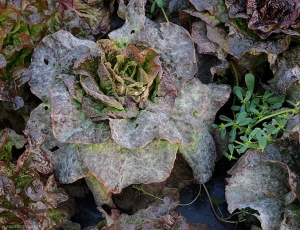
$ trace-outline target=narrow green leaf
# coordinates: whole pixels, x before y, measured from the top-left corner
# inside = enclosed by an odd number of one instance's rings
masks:
[[[231,154],[232,156],[234,149],[234,148],[233,144],[229,144],[228,147],[229,151]]]
[[[250,118],[245,118],[244,120],[237,124],[240,126],[245,126],[251,123],[252,119]]]
[[[237,106],[235,105],[231,107],[231,110],[236,111],[240,111],[241,106]]]
[[[233,122],[231,119],[223,115],[221,115],[219,116],[220,120],[228,122]]]
[[[274,110],[278,109],[282,107],[282,103],[277,103],[273,105],[270,107]]]
[[[253,75],[251,74],[246,74],[245,77],[245,82],[248,89],[252,94],[253,92],[255,83],[255,79]]]
[[[237,86],[236,85],[233,89],[233,93],[241,100],[243,100],[243,92],[242,94],[243,90],[241,87]]]
[[[251,91],[247,91],[246,94],[245,100],[248,101],[250,100],[252,93]]]
[[[274,135],[277,134],[280,130],[280,128],[277,128],[275,129],[270,133]]]
[[[153,13],[155,9],[156,3],[156,1],[152,1],[154,2],[152,3],[150,12]]]
[[[236,138],[236,129],[232,129],[229,135],[230,135],[230,139],[229,140],[230,142],[234,142]]]
[[[247,116],[247,114],[244,110],[244,112],[239,113],[237,117],[236,123],[238,124],[242,122]]]
[[[274,96],[268,98],[267,101],[268,103],[274,105],[272,104],[283,103],[285,98],[284,94],[283,96],[278,96],[274,95]]]

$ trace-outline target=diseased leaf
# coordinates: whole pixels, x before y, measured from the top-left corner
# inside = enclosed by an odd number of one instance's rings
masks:
[[[13,130],[7,128],[5,129],[0,130],[0,160],[12,160],[12,147],[14,146],[18,149],[22,148],[24,146],[25,142],[24,137],[20,135],[16,134],[17,133]]]
[[[74,100],[72,100],[71,96],[68,92],[66,88],[59,78],[57,81],[53,86],[51,90],[52,107],[51,114],[52,120],[53,132],[55,136],[59,141],[68,143],[72,142],[83,143],[100,143],[109,140],[110,136],[110,130],[107,122],[96,123],[91,121],[91,119],[85,116],[81,109]]]
[[[5,67],[7,63],[4,56],[1,54],[0,55],[0,69]]]
[[[130,44],[140,47],[151,47],[158,51],[161,55],[161,60],[175,77],[177,82],[176,86],[179,89],[184,82],[195,75],[197,68],[195,52],[193,43],[189,34],[184,28],[172,23],[162,23],[160,29],[152,23],[148,23],[145,19],[145,9],[144,4],[146,1],[131,0],[125,7],[124,3],[120,3],[119,14],[124,19],[126,19],[124,26],[119,29],[114,31],[109,34],[110,39],[123,46]]]
[[[95,202],[98,207],[100,207],[103,205],[107,205],[112,208],[115,208],[115,205],[112,199],[112,193],[105,188],[105,186],[90,172],[88,172],[85,178],[85,180],[89,188],[92,192],[95,199]]]
[[[262,229],[266,230],[279,228],[282,221],[282,217],[281,213],[284,212],[285,206],[295,200],[299,195],[297,191],[299,180],[297,176],[299,173],[299,161],[297,156],[299,156],[299,142],[296,140],[285,138],[287,139],[281,139],[266,147],[264,153],[262,154],[258,151],[249,151],[241,157],[233,168],[228,172],[233,176],[228,181],[228,186],[226,186],[226,197],[228,204],[228,209],[231,213],[236,209],[240,209],[249,207],[258,211],[260,214],[255,216],[261,221]]]
[[[189,230],[189,223],[178,213],[174,211],[177,205],[177,204],[168,198],[164,198],[164,203],[156,206],[151,206],[146,209],[142,209],[133,215],[122,214],[117,210],[113,209],[110,217],[102,208],[98,208],[105,216],[107,220],[107,226],[102,229],[145,229],[143,230],[150,229],[174,229]]]
[[[29,68],[32,72],[32,76],[29,83],[31,88],[32,92],[46,103],[50,103],[50,89],[54,83],[55,75],[62,73],[64,66],[60,66],[60,60],[73,60],[82,54],[82,53],[87,51],[87,49],[81,47],[84,46],[88,47],[89,51],[94,52],[100,52],[98,46],[94,42],[86,40],[81,40],[76,38],[69,33],[65,31],[60,31],[55,33],[44,38],[37,48],[33,51],[32,60]],[[76,53],[69,52],[75,49]],[[74,49],[79,46],[82,48]]]
[[[60,183],[67,184],[72,183],[81,178],[85,177],[88,172],[88,170],[85,164],[82,159],[82,157],[78,150],[78,146],[75,144],[60,144],[55,151],[48,152],[49,157],[53,165],[54,171]]]
[[[41,195],[42,195],[43,191],[43,186],[42,182],[38,179],[34,179],[36,180],[32,181],[31,186],[27,187],[25,191],[25,195],[29,197],[32,201],[36,201],[35,202],[39,200]]]
[[[34,169],[41,173],[46,174],[48,174],[52,172],[53,171],[53,167],[45,150],[45,149],[39,147],[31,146],[31,147],[26,149],[26,150],[18,159],[17,163],[18,167],[17,166],[18,169],[22,168],[25,162],[28,161],[29,161],[29,163],[27,167],[30,168]]]
[[[118,144],[124,147],[131,149],[135,149],[143,147],[152,141],[156,137],[157,137],[162,126],[168,121],[169,115],[164,113],[154,113],[147,111],[141,111],[137,117],[133,120],[125,119],[110,119],[109,123],[110,125],[113,140]]]
[[[181,153],[187,162],[193,170],[194,178],[200,183],[205,183],[211,178],[214,168],[214,163],[216,160],[216,148],[215,143],[211,135],[207,129],[202,129],[200,133],[194,135],[194,142],[187,146],[180,148]]]
[[[168,141],[180,143],[184,147],[188,145],[194,141],[193,136],[194,134],[198,134],[202,129],[211,125],[214,120],[215,115],[219,108],[228,100],[231,91],[229,87],[224,85],[220,86],[213,84],[206,85],[201,83],[199,79],[193,78],[185,83],[182,89],[177,97],[172,111],[170,119],[164,127],[160,131],[160,138],[167,139]]]
[[[77,144],[65,144],[60,142],[53,136],[52,129],[51,119],[50,114],[51,107],[45,104],[40,104],[36,109],[32,111],[31,115],[26,127],[25,132],[30,138],[32,145],[36,145],[35,151],[41,151],[46,152],[48,157],[50,158],[51,164],[54,169],[55,173],[57,177],[61,183],[71,183],[79,179],[84,177],[88,171],[79,153]]]
[[[189,4],[189,1],[187,0],[171,0],[169,3],[168,10],[169,8],[170,13],[177,12],[179,12],[187,8],[188,8]]]
[[[137,33],[138,33],[144,28],[146,19],[145,14],[145,8],[146,0],[130,0],[128,4],[123,3],[126,1],[122,0],[120,0],[118,14],[123,20],[125,20],[125,24],[119,29],[113,31],[109,34],[109,38],[119,44],[119,47],[126,47],[130,42],[135,35]],[[152,46],[147,46],[150,47]]]
[[[272,71],[274,75],[274,78],[268,82],[270,84],[263,84],[264,88],[265,88],[269,91],[279,95],[285,93],[288,88],[289,87],[296,81],[300,81],[300,71],[299,67],[297,63],[299,63],[300,56],[299,55],[300,49],[297,45],[297,47],[294,47],[287,51],[277,56],[277,58],[270,63],[270,66]]]
[[[75,0],[73,1],[69,1],[60,3],[68,9],[75,12],[80,18],[80,24],[82,24],[86,21],[89,26],[89,29],[93,35],[98,35],[102,33],[104,34],[114,28],[115,20],[112,14],[113,14],[116,5],[114,0],[107,2],[101,1],[93,2],[87,1],[87,2],[79,0]]]
[[[173,166],[176,156],[178,145],[170,143],[166,141],[153,141],[141,149],[127,149],[120,146],[113,142],[108,142],[100,144],[88,145],[80,145],[80,151],[87,166],[100,182],[110,191],[114,193],[120,193],[123,188],[132,184],[149,183],[162,181],[166,179],[169,175]],[[98,166],[102,164],[102,168]]]

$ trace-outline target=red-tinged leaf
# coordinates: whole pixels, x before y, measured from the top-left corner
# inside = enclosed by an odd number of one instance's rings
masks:
[[[167,122],[169,118],[169,114],[157,112],[141,111],[138,116],[134,119],[128,120],[130,119],[110,119],[109,124],[110,124],[112,139],[118,144],[126,148],[133,149],[137,149],[143,147],[152,141],[156,137],[157,137],[162,126]]]
[[[12,196],[16,195],[15,194],[15,187],[13,181],[12,181],[7,177],[3,175],[0,175],[0,195],[3,196],[7,195]]]
[[[31,76],[31,71],[27,68],[21,66],[13,69],[12,75],[12,79],[16,84],[17,87],[19,87],[23,85],[24,83],[28,82]]]
[[[12,99],[10,94],[9,91],[7,84],[1,80],[0,81],[0,100],[5,101],[11,101]]]
[[[53,165],[55,174],[57,177],[60,183],[67,184],[72,183],[81,178],[85,177],[88,172],[88,170],[85,164],[82,159],[82,157],[78,150],[78,146],[74,144],[60,144],[58,150],[51,152],[48,153],[49,156]]]
[[[199,79],[193,78],[185,83],[175,100],[174,106],[171,112],[171,117],[164,127],[160,131],[160,138],[166,139],[170,141],[180,143],[184,147],[188,145],[194,141],[193,135],[199,133],[203,129],[211,125],[214,120],[215,114],[224,103],[228,100],[231,91],[229,87],[225,86],[220,86],[213,84],[206,85],[201,83]]]
[[[0,160],[4,159],[7,160],[11,160],[12,158],[12,147],[14,146],[18,149],[22,148],[24,145],[25,144],[24,137],[21,135],[15,134],[17,133],[13,130],[6,128],[7,129],[0,130]]]
[[[156,230],[171,229],[186,230],[190,229],[190,225],[185,218],[175,211],[177,204],[168,198],[165,198],[162,204],[151,206],[146,209],[142,209],[132,215],[122,214],[117,210],[113,209],[110,216],[101,208],[97,208],[102,212],[106,218],[107,223],[107,227],[104,229],[158,229]]]
[[[284,139],[279,139],[274,143],[266,147],[262,155],[259,151],[248,151],[241,157],[233,168],[228,172],[233,176],[227,180],[228,184],[226,187],[226,199],[228,203],[228,209],[231,213],[236,209],[240,209],[249,207],[258,211],[260,215],[255,215],[261,222],[262,229],[274,229],[279,228],[283,220],[282,215],[285,211],[286,206],[299,198],[299,191],[296,190],[299,185],[299,178],[296,176],[299,172],[299,159],[294,157],[299,155],[299,141],[292,139],[286,138]],[[289,155],[285,153],[289,151]]]
[[[58,203],[61,203],[66,201],[67,199],[68,201],[68,195],[65,190],[61,188],[57,188],[57,185],[55,180],[54,175],[50,175],[48,179],[44,189],[43,198],[44,198],[43,200],[48,207],[49,208],[54,209],[52,208],[57,208]]]
[[[80,77],[80,81],[81,85],[86,93],[90,96],[108,106],[119,110],[123,110],[124,108],[121,103],[116,100],[115,98],[108,96],[107,96],[101,92],[96,82],[92,77],[88,77],[81,75]]]
[[[78,57],[74,64],[73,69],[74,73],[80,75],[90,76],[92,79],[94,75],[95,77],[99,67],[100,59],[100,53],[86,53]]]
[[[51,116],[52,118],[53,132],[55,136],[59,141],[64,142],[70,143],[74,142],[81,143],[100,143],[106,141],[110,138],[110,129],[108,123],[106,122],[95,123],[91,121],[91,119],[85,116],[81,109],[75,103],[72,99],[66,88],[58,78],[57,83],[53,87],[51,91],[52,105]]]
[[[289,87],[295,82],[300,80],[300,71],[299,67],[296,63],[300,60],[300,56],[299,53],[300,49],[299,47],[295,47],[277,56],[270,64],[271,69],[274,75],[274,77],[272,80],[268,81],[268,84],[263,84],[264,88],[265,88],[269,91],[274,93],[278,95],[280,95],[284,94]]]
[[[44,38],[40,44],[36,48],[33,53],[32,58],[31,64],[29,68],[32,72],[32,76],[29,83],[31,87],[31,91],[40,98],[46,103],[50,103],[50,88],[52,87],[56,75],[62,73],[64,67],[57,65],[60,63],[60,59],[65,59],[65,62],[69,60],[73,61],[77,54],[79,56],[87,50],[81,46],[85,46],[89,48],[91,52],[99,52],[99,48],[94,42],[86,40],[81,40],[76,38],[69,33],[65,31],[60,31],[55,33]],[[82,48],[79,48],[78,48],[75,53],[69,52],[79,46]],[[67,54],[70,57],[66,58]]]
[[[39,200],[41,195],[42,195],[43,191],[43,186],[42,182],[38,179],[34,179],[36,180],[33,180],[30,186],[25,189],[25,195],[29,197],[31,200],[35,202]]]
[[[194,45],[191,38],[189,34],[183,27],[170,23],[162,23],[161,26],[160,31],[155,27],[148,27],[138,33],[131,39],[131,43],[141,46],[154,48],[156,50],[161,54],[161,60],[166,66],[169,70],[174,76],[176,80],[176,88],[179,90],[185,81],[191,78],[196,74],[197,70],[196,58]],[[118,39],[113,32],[109,36],[113,39],[117,40]],[[120,34],[120,38],[122,37]]]
[[[22,0],[10,0],[6,2],[8,3],[7,4],[8,8],[12,8],[18,11],[20,11],[22,8]]]
[[[62,74],[58,76],[63,79],[64,84],[66,85],[71,96],[76,100],[81,103],[82,102],[82,98],[84,93],[82,89],[80,88],[79,84],[77,84],[75,76],[72,75]]]
[[[0,56],[0,69],[6,67],[7,62],[6,62],[5,58],[1,53]]]
[[[53,167],[47,154],[45,149],[41,147],[37,146],[38,147],[31,147],[24,152],[18,159],[17,164],[17,169],[18,171],[22,168],[24,164],[25,164],[29,165],[27,167],[34,169],[41,173],[45,174],[49,174],[53,171]]]
[[[80,151],[85,162],[93,174],[108,190],[114,193],[120,193],[123,188],[129,185],[134,184],[158,182],[165,180],[170,175],[176,156],[178,145],[170,143],[166,141],[153,141],[143,148],[133,150],[124,148],[113,142],[107,142],[102,144],[88,145],[80,145]],[[98,166],[102,164],[102,168]]]

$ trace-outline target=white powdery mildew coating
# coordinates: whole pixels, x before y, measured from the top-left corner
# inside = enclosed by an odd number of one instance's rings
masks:
[[[40,44],[36,48],[33,53],[31,63],[29,69],[33,72],[29,83],[32,92],[46,103],[50,103],[50,89],[54,82],[56,75],[61,73],[61,69],[60,62],[70,51],[79,46],[85,46],[89,48],[91,52],[100,52],[99,48],[96,43],[88,40],[81,40],[72,36],[72,34],[66,31],[61,30],[55,33],[44,38]]]
[[[102,144],[90,145],[81,145],[80,148],[84,161],[93,174],[97,177],[97,179],[103,183],[107,189],[114,193],[120,193],[122,189],[132,184],[140,184],[164,181],[169,175],[173,167],[176,156],[178,145],[169,143],[165,141],[154,141],[141,149],[135,149],[135,150],[123,148],[113,142],[107,142]]]
[[[109,140],[110,136],[110,132],[109,125],[103,122],[99,123],[92,122],[91,119],[85,116],[81,109],[78,109],[72,101],[72,99],[65,85],[59,82],[56,84],[54,84],[51,90],[52,108],[51,112],[53,131],[54,135],[60,142],[67,143],[83,143],[87,144],[96,143],[100,143]]]

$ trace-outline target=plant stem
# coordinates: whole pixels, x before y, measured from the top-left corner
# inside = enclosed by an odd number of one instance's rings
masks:
[[[238,221],[229,221],[222,218],[218,216],[213,205],[210,195],[205,185],[206,184],[202,184],[203,187],[208,197],[208,199],[210,203],[212,210],[217,219],[221,221],[226,223],[237,224],[241,222],[246,221],[246,219]]]
[[[294,111],[294,109],[285,109],[287,110],[283,110],[276,113],[271,114],[262,118],[256,122],[251,126],[251,128],[255,126],[261,122],[267,119],[277,116],[282,114],[291,112],[292,114]]]
[[[169,22],[168,18],[163,7],[161,7],[162,12],[167,22]]]
[[[158,199],[162,201],[163,201],[163,198],[161,198],[153,194],[147,192],[143,189],[138,186],[133,186],[133,188],[137,189],[137,190],[142,192],[142,193],[150,196],[156,198],[154,199]]]
[[[234,81],[235,86],[239,86],[239,84],[238,73],[234,64],[232,61],[229,61],[230,65],[232,68],[234,75],[234,80],[235,82]],[[236,95],[234,95],[233,104],[231,105],[235,105],[236,101]],[[232,110],[234,119],[235,121],[236,117],[235,112]]]
[[[201,184],[199,184],[200,188],[199,186],[199,191],[197,195],[194,199],[194,200],[189,203],[185,204],[181,204],[181,203],[177,206],[188,206],[192,204],[197,200],[201,193]]]
[[[247,146],[243,143],[235,140],[234,142],[240,145],[245,146]]]

